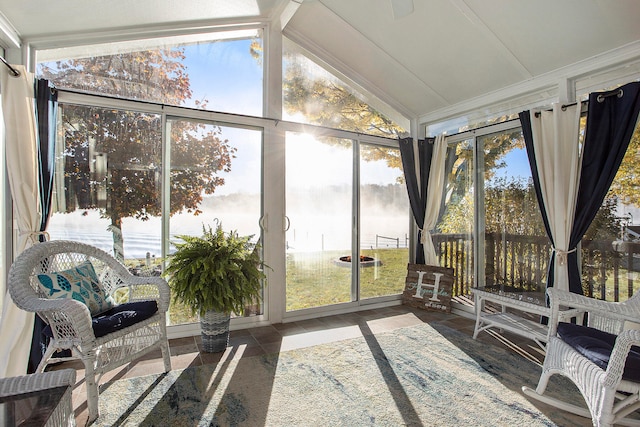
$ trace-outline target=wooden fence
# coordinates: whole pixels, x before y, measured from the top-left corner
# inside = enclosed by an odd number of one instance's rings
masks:
[[[546,284],[546,278],[551,249],[550,241],[545,237],[516,235],[495,233],[486,233],[484,249],[485,255],[485,285],[504,285],[517,291],[544,291]],[[583,240],[581,249],[583,293],[589,296],[610,301],[624,301],[635,293],[635,287],[640,285],[640,243],[606,240]],[[453,296],[468,295],[471,287],[475,285],[474,267],[473,240],[468,234],[434,234],[433,238],[441,266],[455,269],[455,280],[453,286]]]

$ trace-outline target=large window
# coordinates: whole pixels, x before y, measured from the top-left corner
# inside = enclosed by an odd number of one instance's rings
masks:
[[[537,291],[544,290],[546,279],[546,271],[550,253],[550,242],[546,234],[532,182],[531,173],[521,131],[515,130],[487,135],[477,138],[479,158],[479,164],[483,166],[483,176],[479,186],[483,190],[480,202],[479,228],[485,231],[477,234],[484,255],[483,272],[485,286],[499,285],[506,289],[511,288],[520,291]]]
[[[359,210],[360,226],[359,245],[362,258],[359,272],[360,298],[370,298],[401,293],[405,287],[406,264],[409,259],[409,202],[398,149],[367,144],[360,144],[359,181]]]
[[[171,118],[168,122],[171,149],[170,154],[170,204],[169,234],[172,242],[180,235],[202,235],[203,227],[215,229],[219,222],[227,233],[233,229],[240,234],[253,236],[252,240],[255,244],[261,237],[259,222],[261,214],[261,167],[262,131],[224,126],[193,120]],[[174,303],[170,312],[170,323],[182,323],[195,320],[188,311]],[[262,313],[262,307],[248,307],[244,315]]]
[[[200,120],[167,116],[161,108],[147,108],[155,112],[131,111],[137,105],[146,110],[144,104],[129,103],[124,108],[98,107],[87,105],[61,104],[61,128],[58,133],[54,205],[48,231],[53,239],[70,239],[88,242],[111,252],[137,274],[160,274],[164,257],[171,252],[170,242],[178,235],[200,235],[204,226],[215,226],[214,221],[221,221],[225,230],[234,230],[260,238],[259,220],[261,215],[261,165],[262,131],[216,125]],[[256,29],[79,47],[38,51],[37,74],[63,89],[111,97],[98,103],[118,106],[120,99],[143,101],[164,105],[259,116],[263,113],[263,70],[261,30]],[[195,321],[186,310],[173,304],[168,320],[173,324]],[[261,306],[249,309],[251,314],[262,314]]]
[[[87,241],[115,255],[137,274],[161,274],[163,261],[180,235],[196,235],[219,221],[225,230],[234,230],[261,242],[265,259],[286,270],[268,270],[267,295],[283,295],[287,311],[369,301],[398,299],[404,285],[409,254],[410,226],[408,201],[395,137],[408,127],[408,121],[372,96],[356,89],[295,51],[285,49],[283,93],[285,123],[263,117],[264,98],[262,30],[256,29],[37,51],[37,73],[60,89],[60,120],[57,143],[54,206],[48,229],[52,238]],[[197,321],[188,310],[173,303],[168,318],[173,326]],[[269,300],[258,306],[248,308],[242,316],[268,314]],[[303,123],[323,126],[322,136],[309,136]],[[274,226],[284,216],[287,229]]]
[[[353,168],[353,141],[334,138],[317,139],[305,134],[288,133],[286,143],[286,213],[289,223],[287,234],[287,280],[286,285],[287,311],[324,306],[352,301],[352,264],[340,258],[352,256]]]
[[[403,290],[409,253],[409,208],[398,149],[335,137],[318,138],[291,132],[286,136],[286,213],[290,225],[287,233],[286,310],[291,311],[399,294]],[[378,99],[320,64],[294,43],[285,39],[283,59],[283,118],[292,121],[380,136],[396,138],[408,128],[408,122]]]
[[[263,103],[263,70],[261,29],[215,33],[67,48],[40,50],[37,55],[37,72],[39,76],[51,80],[57,87],[127,99],[147,101],[168,105],[181,106],[206,110],[261,116]]]
[[[143,264],[153,268],[152,260],[161,258],[161,206],[162,136],[160,115],[125,110],[73,105],[60,105],[61,125],[56,144],[56,166],[51,217],[48,228],[52,239],[67,239],[83,241],[102,248],[122,260],[129,259],[133,267]]]
[[[288,133],[286,147],[286,214],[288,218],[286,279],[287,311],[319,307],[332,304],[353,302],[368,298],[400,294],[403,290],[408,259],[409,223],[409,205],[400,162],[398,149],[331,137],[315,138],[306,134]],[[354,169],[354,158],[358,160],[358,167]]]
[[[409,126],[408,121],[370,93],[357,89],[304,55],[294,43],[286,41],[284,45],[283,70],[283,119],[369,134],[394,138],[407,131]]]
[[[537,291],[544,289],[547,266],[550,254],[550,244],[544,228],[532,182],[530,169],[520,128],[508,129],[493,133],[488,133],[450,143],[446,169],[447,175],[444,212],[437,226],[437,233],[434,237],[441,264],[456,270],[454,289],[455,295],[468,295],[472,286],[497,286],[504,290]]]
[[[226,231],[235,230],[244,235],[253,235],[256,242],[260,237],[259,221],[261,214],[261,163],[262,131],[223,126],[186,118],[165,118],[163,127],[163,115],[126,110],[63,104],[61,108],[62,124],[57,142],[53,210],[48,229],[52,239],[67,239],[83,241],[102,248],[122,260],[135,274],[160,274],[162,258],[171,252],[170,243],[180,235],[201,235],[204,227],[214,227],[219,220]],[[170,312],[171,324],[195,321],[182,307],[173,306]],[[163,139],[168,141],[169,167],[166,166]],[[250,314],[261,314],[261,307],[253,307]],[[168,174],[168,183],[162,178]]]
[[[455,295],[468,295],[470,286],[497,286],[505,290],[542,292],[545,288],[551,251],[551,245],[543,225],[540,210],[534,190],[527,156],[520,129],[507,130],[482,135],[450,144],[445,209],[437,228],[438,233],[434,237],[442,265],[456,268]],[[640,209],[640,201],[637,196],[640,185],[636,172],[640,156],[640,132],[637,127],[624,158],[605,200],[579,245],[583,294],[596,298],[611,301],[624,301],[637,292],[640,286]],[[583,117],[582,131],[587,123]]]

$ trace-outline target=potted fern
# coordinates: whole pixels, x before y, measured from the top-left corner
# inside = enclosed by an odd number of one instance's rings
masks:
[[[255,303],[261,298],[263,281],[266,277],[263,271],[259,250],[259,245],[251,243],[252,236],[240,236],[236,231],[224,232],[219,221],[214,229],[203,226],[203,236],[180,235],[181,242],[174,243],[176,250],[169,258],[164,273],[171,287],[174,301],[179,302],[190,308],[193,314],[198,313],[201,321],[203,348],[205,352],[217,352],[224,351],[228,345],[230,313],[242,314],[247,305]]]

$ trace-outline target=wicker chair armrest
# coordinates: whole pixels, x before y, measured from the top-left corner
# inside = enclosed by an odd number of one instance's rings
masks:
[[[552,307],[557,307],[561,306],[571,308],[575,308],[585,312],[595,314],[599,316],[624,321],[638,322],[640,319],[640,306],[639,301],[628,301],[624,303],[604,301],[565,291],[550,287],[547,291],[551,301]]]
[[[73,299],[67,298],[32,298],[27,300],[21,301],[20,308],[26,311],[38,313],[51,312],[57,311],[85,313],[87,316],[90,321],[90,313],[86,305]]]
[[[122,286],[129,287],[132,293],[132,300],[147,299],[145,300],[153,299],[158,302],[158,310],[162,312],[168,312],[171,295],[169,286],[167,282],[164,278],[155,276],[136,276],[130,274],[122,278],[123,280]],[[155,292],[149,292],[148,289],[150,286],[154,288]]]
[[[605,386],[614,387],[621,381],[627,357],[632,346],[636,346],[640,345],[640,330],[625,330],[618,335],[611,355],[604,380]]]
[[[47,321],[56,335],[62,338],[77,339],[84,341],[90,341],[95,339],[94,333],[92,327],[92,320],[90,312],[86,305],[81,302],[71,299],[49,299],[39,298],[28,301],[30,308],[23,308],[28,311],[32,311],[37,313]]]
[[[5,378],[0,379],[0,397],[4,397],[22,393],[38,391],[63,386],[75,386],[76,372],[74,369],[62,369],[62,370]]]

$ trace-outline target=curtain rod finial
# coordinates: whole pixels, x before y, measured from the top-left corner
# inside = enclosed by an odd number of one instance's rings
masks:
[[[0,60],[3,64],[7,66],[11,72],[14,78],[20,76],[20,72],[14,68],[11,64],[9,64],[3,56],[0,56]]]

